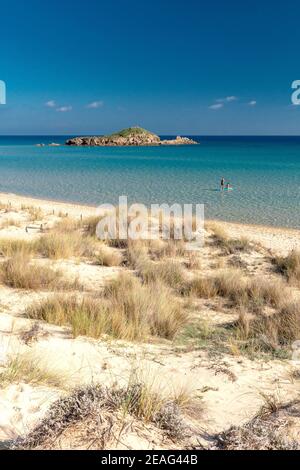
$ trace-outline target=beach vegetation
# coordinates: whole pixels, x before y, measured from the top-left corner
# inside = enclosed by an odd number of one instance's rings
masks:
[[[121,252],[120,254],[120,251],[110,248],[104,245],[98,247],[93,259],[94,263],[97,265],[111,267],[116,266],[120,266],[123,261],[123,257]]]
[[[240,252],[249,252],[252,250],[252,246],[248,239],[244,237],[238,238],[230,238],[224,229],[220,226],[216,224],[212,224],[214,225],[210,225],[210,229],[213,233],[212,238],[214,245],[222,250],[224,254],[229,255],[234,254]]]
[[[53,369],[39,358],[30,353],[21,353],[13,357],[11,357],[5,367],[0,373],[0,387],[2,388],[13,383],[26,383],[36,385],[45,385],[62,389],[66,387],[66,377]]]
[[[41,320],[60,325],[69,325],[74,336],[85,335],[97,338],[103,335],[109,335],[119,339],[134,340],[143,340],[150,335],[171,339],[175,336],[188,319],[186,312],[181,308],[180,304],[172,295],[166,286],[159,287],[155,284],[148,286],[142,285],[138,278],[126,273],[121,273],[118,277],[107,284],[100,298],[65,296],[55,296],[29,307],[27,311],[28,317],[37,320]]]
[[[39,220],[39,221],[43,219],[44,215],[43,210],[39,207],[33,206],[21,205],[21,210],[27,212],[28,214],[29,220],[32,222]]]
[[[293,250],[285,257],[277,257],[273,258],[273,263],[275,264],[276,270],[286,278],[290,283],[296,282],[296,283],[300,281],[300,251]]]
[[[20,253],[24,255],[30,255],[34,253],[35,251],[35,242],[21,239],[6,238],[2,238],[1,240],[0,238],[0,256],[5,257],[10,257],[15,254]]]
[[[266,305],[276,308],[280,307],[286,299],[288,294],[286,284],[277,279],[271,279],[261,276],[253,278],[246,278],[240,270],[236,269],[224,269],[214,276],[206,277],[199,276],[186,283],[183,289],[183,293],[205,298],[212,298],[217,296],[227,298],[230,302],[231,306],[240,307],[242,306],[254,311],[260,309]]]
[[[36,242],[36,250],[41,256],[55,260],[60,259],[65,259],[73,257],[90,257],[94,256],[96,249],[96,244],[94,239],[88,236],[84,236],[79,232],[60,232],[53,231],[41,236]]]
[[[46,265],[37,264],[32,261],[28,255],[21,252],[17,252],[11,257],[0,264],[0,282],[10,287],[18,289],[34,289],[32,290],[55,288],[59,286],[61,288],[70,288],[74,284],[63,280],[63,276],[61,271],[52,269],[52,268]]]

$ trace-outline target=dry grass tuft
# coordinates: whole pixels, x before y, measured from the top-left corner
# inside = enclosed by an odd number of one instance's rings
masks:
[[[300,252],[293,250],[288,256],[284,257],[277,257],[273,259],[273,263],[274,263],[278,272],[285,276],[288,281],[292,283],[294,282],[298,283],[300,280]]]
[[[16,253],[15,255],[0,264],[0,282],[10,287],[25,289],[35,289],[33,290],[48,288],[55,288],[59,282],[61,287],[67,288],[68,283],[62,281],[62,274],[60,271],[54,270],[46,266],[44,266],[33,264],[28,256],[21,253]]]
[[[197,270],[201,269],[201,260],[200,260],[198,252],[188,252],[185,263],[186,268],[192,270]]]
[[[182,240],[168,240],[165,242],[164,257],[182,257],[184,256],[186,251],[185,248],[185,242]]]
[[[30,206],[22,205],[21,208],[22,211],[26,211],[27,212],[29,216],[29,220],[33,222],[38,220],[42,220],[44,216],[44,214],[41,208],[39,207],[34,206]]]
[[[104,334],[127,340],[142,340],[151,335],[172,339],[187,321],[187,315],[181,308],[180,304],[173,298],[167,287],[161,285],[159,289],[154,285],[144,287],[138,279],[128,274],[121,273],[117,279],[107,284],[102,298],[95,299],[88,297],[82,299],[72,296],[55,296],[32,306],[27,310],[27,314],[30,318],[60,325],[69,325],[74,336],[85,335],[97,338]]]
[[[294,439],[289,431],[293,426],[295,430],[295,417],[299,416],[299,401],[291,402],[286,404],[278,403],[276,398],[272,397],[266,397],[267,404],[266,411],[262,416],[256,416],[249,422],[239,427],[235,426],[230,427],[227,431],[223,432],[219,435],[215,436],[215,445],[213,449],[232,451],[233,450],[269,450],[299,450],[299,443]]]
[[[200,277],[194,279],[187,284],[183,290],[183,293],[208,298],[219,296],[227,298],[231,302],[232,306],[248,308],[253,311],[260,311],[266,305],[275,308],[279,308],[286,300],[288,294],[288,290],[286,284],[276,279],[271,280],[264,277],[246,278],[240,270],[234,269],[227,269],[222,271],[215,276],[206,278]]]
[[[34,253],[35,251],[35,243],[30,241],[15,239],[9,239],[3,238],[5,239],[0,239],[0,255],[4,257],[10,257],[18,253],[25,255],[30,255]]]
[[[130,383],[127,387],[110,389],[99,385],[87,386],[76,389],[68,396],[61,398],[52,404],[45,418],[23,439],[17,440],[11,448],[16,449],[31,449],[49,447],[59,436],[63,435],[64,431],[73,427],[78,423],[86,424],[87,428],[94,429],[94,436],[101,436],[99,445],[102,450],[110,439],[115,420],[120,419],[118,435],[118,441],[124,431],[127,414],[143,421],[152,423],[164,431],[167,437],[178,440],[184,437],[185,427],[179,408],[171,399],[164,399],[150,389],[143,383]],[[109,412],[110,419],[106,427],[105,423],[105,411]],[[91,447],[90,439],[86,439],[87,448]]]
[[[217,296],[218,295],[218,291],[216,286],[212,280],[211,278],[197,277],[191,281],[187,284],[186,288],[186,292],[184,289],[183,293],[188,293],[189,295],[198,297],[203,298],[213,298]]]
[[[104,294],[109,301],[116,318],[122,320],[116,324],[116,332],[123,337],[129,335],[132,339],[136,339],[144,337],[149,334],[170,339],[174,338],[175,336],[188,319],[187,315],[176,300],[167,286],[154,282],[147,285],[142,285],[138,279],[125,273],[121,273],[118,278],[107,285]]]
[[[40,237],[36,243],[36,250],[43,256],[52,259],[65,259],[73,257],[93,257],[96,247],[95,241],[90,237],[85,237],[79,232],[62,233],[58,232],[52,232]]]
[[[184,281],[184,271],[181,264],[179,262],[172,260],[167,260],[157,263],[148,260],[148,261],[138,264],[138,273],[141,277],[145,283],[161,282],[172,288],[180,289]]]
[[[30,353],[26,353],[10,359],[3,372],[0,373],[0,386],[3,387],[9,384],[22,382],[34,384],[42,384],[55,387],[64,388],[65,386],[65,377],[54,371],[44,364]]]
[[[4,219],[0,224],[0,229],[2,229],[14,226],[15,227],[20,227],[21,225],[20,221],[16,220],[12,218],[7,218],[9,219]]]
[[[32,319],[45,321],[49,323],[61,326],[70,326],[74,337],[81,335],[86,335],[91,337],[98,338],[107,331],[107,307],[104,302],[98,301],[92,298],[86,297],[80,299],[76,296],[56,295],[32,305],[26,311],[27,316]]]
[[[132,242],[134,241],[129,241],[128,246],[126,251],[126,255],[127,265],[131,268],[137,270],[139,270],[145,263],[149,262],[148,254],[148,250],[147,247],[143,241],[139,240],[139,241]]]
[[[160,237],[166,240],[178,241],[186,239],[184,238],[185,231],[185,222],[187,222],[194,232],[197,227],[196,221],[196,217],[192,217],[190,220],[186,221],[184,217],[179,217],[177,218],[171,215],[167,214],[162,211],[161,210],[158,216],[159,230]]]
[[[96,237],[96,229],[98,224],[102,217],[100,216],[91,216],[83,219],[82,224],[83,227],[85,232],[90,236],[92,237]]]
[[[123,263],[123,258],[122,254],[118,251],[114,249],[112,249],[104,245],[98,248],[96,253],[94,257],[94,263],[101,266],[105,266],[110,267],[115,266],[119,266]]]
[[[182,240],[170,240],[154,239],[152,240],[145,240],[143,244],[147,247],[148,253],[151,259],[156,260],[161,259],[167,257],[173,257],[171,258],[179,257],[183,257],[185,254],[185,242]]]
[[[266,351],[275,351],[285,347],[289,348],[291,353],[291,343],[300,339],[300,304],[297,302],[292,302],[286,304],[278,311],[273,314],[261,314],[252,319],[250,319],[246,314],[241,314],[238,321],[237,330],[237,335],[239,339],[247,342],[248,344]]]
[[[71,233],[78,230],[79,229],[81,229],[83,222],[80,220],[67,217],[64,217],[54,225],[53,231],[57,233]]]
[[[238,239],[234,238],[230,238],[227,234],[219,225],[214,225],[210,228],[213,232],[213,239],[215,246],[219,247],[226,255],[233,254],[239,252],[247,252],[251,251],[252,247],[249,241],[245,237]]]
[[[151,283],[160,281],[170,287],[175,288],[179,288],[184,281],[184,269],[179,261],[167,259],[159,262],[150,261],[148,254],[148,248],[146,244],[140,241],[134,243],[130,241],[127,251],[126,257],[129,266],[136,270],[138,274],[145,283]]]

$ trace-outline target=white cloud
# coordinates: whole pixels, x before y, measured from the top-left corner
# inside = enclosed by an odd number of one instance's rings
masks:
[[[228,96],[224,98],[217,99],[216,101],[220,103],[231,102],[238,100],[238,97],[231,95],[233,96]]]
[[[224,99],[228,102],[230,102],[235,101],[239,99],[235,96],[229,96]]]
[[[46,102],[45,105],[46,106],[52,108],[54,108],[56,106],[56,102],[54,100],[50,100]]]
[[[256,100],[252,100],[248,102],[248,105],[253,106],[254,106],[258,103],[257,102]]]
[[[218,104],[214,104],[210,106],[209,107],[209,108],[215,110],[220,109],[224,106],[223,103],[216,103]]]
[[[73,109],[72,106],[64,106],[57,108],[56,111],[59,112],[67,112],[72,110]]]
[[[89,109],[95,109],[103,107],[104,103],[103,101],[96,101],[89,103],[86,107]]]

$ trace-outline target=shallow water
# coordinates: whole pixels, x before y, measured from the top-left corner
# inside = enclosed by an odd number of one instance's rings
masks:
[[[93,204],[117,203],[119,195],[127,195],[130,202],[157,203],[205,203],[205,217],[234,221],[294,227],[300,228],[299,204],[300,200],[300,137],[196,137],[202,143],[196,146],[115,148],[37,147],[33,144],[40,142],[64,142],[66,137],[45,137],[0,137],[0,192],[10,192],[37,197]],[[224,193],[218,191],[219,180],[223,176],[229,181],[235,190]]]

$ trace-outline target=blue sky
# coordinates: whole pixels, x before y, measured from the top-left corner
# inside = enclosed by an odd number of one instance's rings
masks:
[[[75,134],[104,133],[132,125],[140,125],[161,134],[300,134],[300,106],[291,106],[291,82],[300,78],[299,56],[300,32],[299,24],[300,4],[296,1],[275,2],[254,0],[250,1],[154,0],[147,2],[124,0],[105,1],[99,0],[12,0],[0,3],[0,79],[7,83],[7,106],[0,105],[0,134]]]

